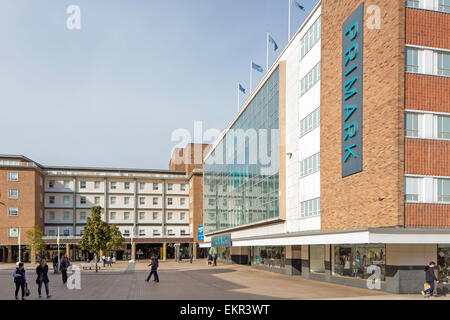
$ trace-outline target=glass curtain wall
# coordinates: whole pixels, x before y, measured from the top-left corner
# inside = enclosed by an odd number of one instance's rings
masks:
[[[204,224],[205,232],[211,232],[239,226],[267,219],[278,217],[279,213],[278,203],[279,189],[278,139],[279,119],[279,69],[277,68],[265,83],[244,111],[205,161],[204,168]]]

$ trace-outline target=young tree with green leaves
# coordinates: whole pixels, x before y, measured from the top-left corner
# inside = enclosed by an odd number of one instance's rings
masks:
[[[98,257],[100,251],[108,250],[108,247],[112,240],[111,229],[107,223],[101,219],[101,212],[102,208],[100,206],[96,206],[91,208],[91,217],[88,217],[86,225],[84,229],[82,238],[79,242],[79,244],[82,249],[94,254]],[[96,272],[98,272],[98,263],[96,258]]]
[[[27,249],[30,250],[31,261],[34,263],[35,261],[35,254],[39,254],[40,255],[44,252],[46,248],[46,244],[43,240],[43,235],[44,235],[43,231],[39,226],[35,225],[31,229],[26,232],[27,239],[29,244],[27,245]]]

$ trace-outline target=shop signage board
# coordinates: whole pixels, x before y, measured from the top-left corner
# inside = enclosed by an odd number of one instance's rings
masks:
[[[211,244],[212,247],[232,247],[231,234],[227,234],[220,236],[212,237]]]

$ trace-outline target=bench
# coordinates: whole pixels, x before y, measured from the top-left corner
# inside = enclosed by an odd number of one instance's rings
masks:
[[[90,270],[95,269],[95,262],[91,262],[89,263],[81,263],[80,265],[83,270],[87,270],[86,269]],[[101,269],[102,263],[99,262],[97,265],[97,268],[100,269]]]

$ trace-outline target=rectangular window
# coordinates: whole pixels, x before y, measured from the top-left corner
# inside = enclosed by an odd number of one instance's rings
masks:
[[[160,231],[156,229],[153,230],[153,235],[155,236],[159,236],[160,235]]]
[[[144,197],[140,197],[139,200],[140,205],[145,205],[145,198]]]
[[[185,229],[181,229],[183,230],[180,230],[180,235],[187,235],[187,231]]]
[[[55,202],[55,196],[49,196],[48,200],[49,198],[49,203],[52,204],[56,203]]]
[[[68,189],[70,187],[69,182],[70,181],[63,181],[63,184],[64,188]]]
[[[70,212],[65,211],[63,214],[63,219],[66,220],[70,220]]]
[[[18,208],[16,207],[8,207],[8,216],[13,217],[19,216],[18,215]]]
[[[317,153],[310,157],[305,159],[304,160],[300,162],[300,177],[303,177],[312,173],[316,172],[320,170],[320,153]]]
[[[437,53],[438,63],[438,75],[445,76],[450,76],[450,53],[446,53],[441,52]]]
[[[130,182],[125,182],[124,184],[124,188],[125,190],[129,190],[130,188]]]
[[[87,200],[85,196],[81,196],[80,199],[80,204],[86,204],[87,202]]]
[[[9,189],[8,192],[8,199],[18,199],[18,197],[19,191],[16,189]]]
[[[116,218],[116,212],[110,212],[110,218],[111,220],[115,220]]]
[[[208,205],[213,206],[215,203],[215,199],[208,199]]]
[[[18,172],[8,172],[8,181],[18,181]]]
[[[129,229],[125,229],[123,233],[124,236],[130,236],[130,230]]]
[[[139,185],[140,190],[144,190],[145,188],[145,183],[143,182],[142,181]]]
[[[51,236],[55,236],[56,235],[56,231],[52,229],[50,230],[48,230],[48,235]]]
[[[139,214],[139,218],[140,220],[144,220],[145,218],[145,212],[140,212]]]
[[[319,17],[310,28],[303,37],[300,42],[301,46],[301,58],[302,58],[309,52],[316,42],[320,39],[321,35],[321,17]]]
[[[419,178],[412,178],[408,177],[406,178],[405,179],[405,200],[408,201],[419,201]]]
[[[86,221],[86,216],[87,216],[86,212],[80,212],[80,220],[84,221],[85,219]]]
[[[438,9],[440,12],[449,13],[450,13],[450,0],[439,0],[439,5]]]
[[[420,52],[416,49],[410,48],[406,48],[406,55],[405,53],[406,59],[406,72],[416,73],[419,72],[418,52]]]
[[[306,134],[311,131],[319,125],[320,125],[320,107],[319,107],[307,116],[300,121],[300,137],[304,136]]]
[[[100,189],[100,181],[95,181],[94,186],[95,189]]]
[[[154,191],[158,190],[159,186],[158,187],[158,183],[153,183],[153,190],[156,190]]]
[[[8,236],[10,237],[14,237],[12,238],[18,237],[19,233],[19,229],[17,228],[9,228],[8,231]]]
[[[187,190],[186,189],[186,185],[185,184],[181,184],[180,186],[180,190],[183,191]]]
[[[158,198],[154,197],[153,200],[153,205],[157,205],[158,203]]]
[[[314,86],[320,79],[320,61],[317,65],[312,68],[312,70],[301,79],[301,95],[305,94],[308,90]]]
[[[173,198],[169,198],[166,200],[168,200],[167,204],[168,202],[168,205],[172,205],[173,203]]]
[[[168,190],[171,191],[173,190],[173,185],[174,184],[170,183],[168,185]]]
[[[312,217],[321,215],[320,214],[320,198],[317,198],[309,200],[300,203],[300,209],[301,217],[304,218]]]
[[[86,181],[80,181],[80,189],[85,189],[86,187]]]
[[[48,184],[49,188],[54,188],[55,182],[54,180],[49,180]]]
[[[186,201],[186,199],[184,198],[180,198],[180,205],[185,205]]]
[[[168,235],[170,236],[174,236],[175,234],[173,229],[168,229]]]
[[[100,204],[100,197],[95,197],[95,203],[96,205]]]
[[[130,200],[130,198],[129,197],[125,197],[124,200],[124,204],[127,205],[129,204]]]
[[[153,220],[157,220],[158,218],[158,213],[157,212],[153,212]]]
[[[181,221],[185,220],[186,216],[186,214],[184,213],[180,213],[180,220],[183,220]]]
[[[115,190],[117,186],[116,182],[111,182],[110,185],[111,190]]]
[[[124,220],[129,220],[130,217],[130,213],[128,212],[124,212]]]
[[[140,229],[139,232],[139,236],[145,236],[146,234],[145,229]]]
[[[437,131],[438,138],[446,139],[450,139],[450,116],[438,116],[438,133]]]
[[[439,179],[437,180],[438,192],[438,201],[441,202],[450,202],[450,179]]]
[[[68,196],[64,196],[63,199],[63,203],[66,205],[70,204],[70,197]]]
[[[112,204],[116,204],[117,198],[115,197],[111,197],[110,200],[111,205]]]
[[[405,116],[405,136],[408,137],[418,137],[419,133],[418,126],[418,114],[412,113],[406,113]]]
[[[51,211],[49,213],[49,220],[55,220],[55,212]]]
[[[173,216],[173,213],[171,212],[169,212],[167,216],[168,221],[169,220],[172,220]]]
[[[406,7],[415,8],[420,8],[420,0],[407,0],[406,3]]]

